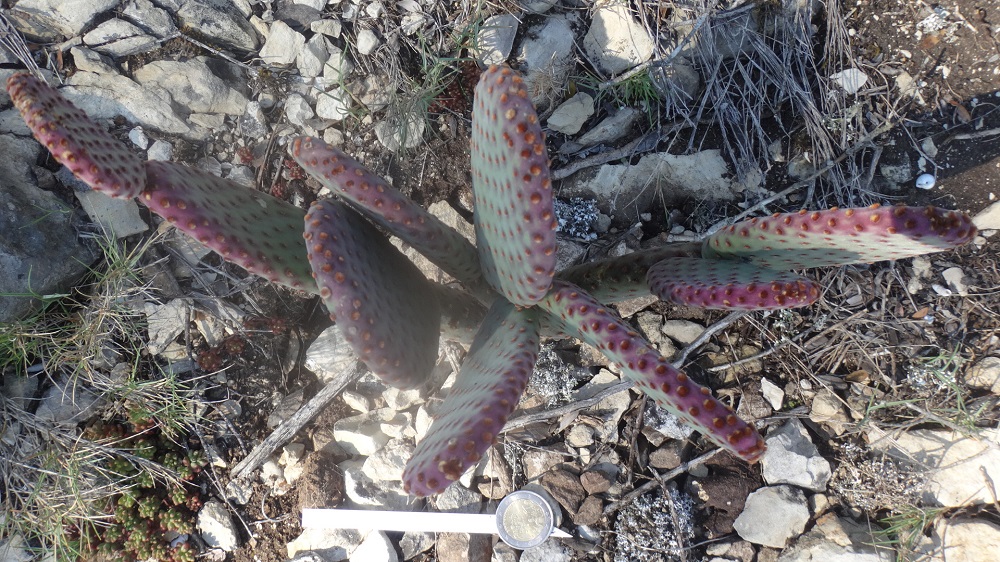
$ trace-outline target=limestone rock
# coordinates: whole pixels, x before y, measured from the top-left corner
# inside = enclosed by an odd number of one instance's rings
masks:
[[[476,51],[476,57],[479,62],[486,66],[503,63],[510,54],[519,25],[518,18],[512,14],[499,14],[488,18],[484,21],[477,36]]]
[[[12,14],[16,21],[25,16],[32,18],[51,30],[45,38],[54,38],[58,34],[68,37],[79,35],[84,29],[92,23],[97,16],[119,5],[119,0],[20,0],[14,7]]]
[[[98,52],[117,57],[122,57],[149,51],[159,46],[155,38],[147,34],[137,26],[125,20],[117,18],[113,18],[104,22],[83,36],[83,42]]]
[[[945,518],[938,519],[934,526],[931,537],[923,539],[916,549],[916,554],[928,557],[919,559],[929,562],[971,561],[983,561],[995,559],[1000,551],[1000,526],[987,520],[961,517],[953,519]]]
[[[824,491],[831,477],[830,463],[820,455],[804,426],[798,419],[792,418],[776,430],[770,432],[766,439],[767,449],[761,459],[763,478],[770,484],[789,484],[815,491]]]
[[[205,503],[198,515],[197,526],[203,540],[212,548],[218,548],[228,552],[234,551],[238,546],[238,535],[237,530],[225,505],[217,501],[210,501]]]
[[[789,540],[801,534],[810,518],[806,497],[800,490],[787,485],[763,487],[748,496],[743,512],[737,518],[733,525],[739,536],[750,542],[776,548],[784,548]]]
[[[610,0],[603,3],[594,11],[591,25],[583,41],[583,46],[590,58],[609,75],[617,75],[651,58],[654,47],[654,42],[644,27],[632,16],[629,2],[622,0]]]
[[[988,389],[994,394],[1000,394],[1000,357],[988,356],[976,362],[967,372],[965,376],[965,381],[968,386],[979,389]]]
[[[546,125],[554,131],[569,135],[573,135],[579,132],[583,124],[594,114],[594,100],[588,93],[580,92],[560,105],[547,120]]]

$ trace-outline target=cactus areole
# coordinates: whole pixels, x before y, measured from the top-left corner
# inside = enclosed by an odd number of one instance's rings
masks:
[[[359,356],[385,383],[406,388],[422,386],[435,364],[440,334],[472,345],[441,410],[404,471],[404,484],[409,493],[422,496],[438,493],[481,460],[517,405],[534,365],[542,336],[548,329],[577,337],[604,352],[638,388],[721,447],[752,463],[765,451],[762,437],[706,388],[675,368],[606,304],[649,293],[678,304],[724,310],[764,310],[806,306],[820,297],[820,286],[792,270],[900,258],[953,248],[969,242],[977,232],[967,215],[942,209],[896,206],[789,213],[739,222],[708,237],[702,244],[669,245],[555,272],[555,218],[545,139],[521,77],[507,66],[493,66],[483,73],[476,89],[471,143],[476,239],[475,246],[351,157],[317,139],[299,137],[290,142],[291,154],[303,169],[335,193],[335,200],[318,201],[307,212],[275,198],[175,163],[144,162],[47,84],[29,74],[16,74],[7,81],[8,91],[36,138],[64,165],[92,188],[115,198],[138,197],[152,210],[229,261],[271,281],[319,295]],[[384,231],[394,234],[460,281],[468,292],[432,284],[388,241]]]

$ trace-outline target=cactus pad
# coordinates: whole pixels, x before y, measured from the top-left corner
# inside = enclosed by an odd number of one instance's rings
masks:
[[[414,388],[424,383],[432,371],[438,355],[440,312],[438,300],[420,271],[373,226],[344,203],[332,200],[314,202],[305,217],[305,235],[309,260],[321,295],[333,319],[341,328],[345,338],[365,364],[387,384],[400,388]]]
[[[446,340],[456,341],[470,346],[485,317],[487,310],[480,301],[465,291],[444,285],[431,284],[437,296],[441,309],[441,337]]]
[[[977,231],[967,214],[931,207],[922,208],[904,206],[882,207],[875,205],[864,209],[832,209],[825,211],[802,211],[748,220],[725,228],[705,239],[704,257],[741,258],[772,269],[796,269],[900,259],[957,247],[973,239]]]
[[[518,309],[503,299],[497,299],[483,323],[460,370],[454,386],[439,410],[442,414],[434,420],[426,436],[419,443],[403,474],[403,481],[407,493],[423,496],[439,493],[481,459],[486,450],[491,446],[517,404],[532,372],[539,348],[539,340],[536,317],[537,311],[533,309]]]
[[[146,178],[142,160],[53,88],[32,75],[21,73],[11,76],[7,81],[7,88],[14,103],[38,141],[49,150],[57,161],[65,166],[79,179],[94,189],[113,197],[126,199],[138,196],[145,186]]]
[[[484,276],[490,284],[514,304],[528,306],[545,297],[553,277],[556,260],[556,226],[545,139],[522,78],[508,67],[493,66],[483,73],[476,88],[472,122],[471,157],[477,243]]]
[[[142,202],[170,223],[218,253],[225,259],[273,282],[313,293],[318,292],[306,255],[306,246],[302,238],[304,211],[269,195],[246,188],[229,180],[175,163],[162,161],[145,162],[148,187],[141,195]]]
[[[550,293],[538,306],[560,321],[568,332],[599,349],[620,366],[622,372],[658,404],[696,428],[712,441],[748,461],[755,461],[765,450],[764,442],[754,428],[736,416],[732,409],[713,397],[710,390],[695,383],[676,369],[641,336],[622,321],[620,317],[577,287],[564,281],[556,280]]]
[[[648,295],[650,291],[647,281],[647,272],[655,264],[664,259],[672,257],[697,257],[701,255],[701,245],[696,243],[670,245],[635,252],[618,257],[604,259],[567,268],[557,273],[557,278],[575,284],[601,303],[613,303]]]
[[[354,159],[319,139],[308,137],[298,137],[292,141],[291,153],[302,168],[328,188],[363,210],[371,218],[414,248],[449,274],[465,283],[480,277],[479,262],[475,248],[455,230],[449,227]]]
[[[766,269],[747,262],[698,258],[675,258],[663,259],[648,270],[648,278],[650,291],[662,300],[688,306],[711,309],[742,310],[771,310],[805,306],[813,303],[819,297],[820,287],[816,282],[793,273]]]

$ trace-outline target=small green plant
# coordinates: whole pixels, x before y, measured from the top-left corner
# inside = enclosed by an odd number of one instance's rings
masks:
[[[947,508],[919,507],[912,505],[904,505],[896,508],[879,522],[885,527],[875,532],[877,546],[887,547],[895,550],[897,562],[909,562],[914,549],[923,537],[926,530],[939,517],[945,512]]]
[[[545,138],[523,79],[509,68],[497,65],[483,72],[475,92],[471,142],[475,245],[349,156],[316,138],[300,137],[290,142],[290,154],[308,174],[337,194],[337,198],[315,202],[307,212],[262,193],[177,163],[141,160],[50,87],[33,77],[19,73],[7,81],[11,97],[39,141],[93,188],[121,198],[139,197],[151,210],[235,264],[274,282],[319,295],[355,353],[387,384],[407,389],[425,384],[434,368],[441,332],[473,335],[471,348],[441,411],[403,473],[407,491],[422,496],[438,493],[483,457],[515,408],[533,370],[542,337],[573,336],[601,350],[651,399],[701,431],[707,439],[752,463],[764,452],[763,438],[732,409],[674,367],[606,304],[651,293],[666,301],[711,309],[762,310],[807,306],[820,296],[818,283],[794,271],[810,268],[902,258],[952,248],[970,241],[977,231],[966,214],[930,207],[879,207],[786,213],[741,222],[708,236],[703,243],[668,246],[556,271],[556,221]],[[463,284],[465,291],[431,283],[389,240],[380,228],[397,236]]]

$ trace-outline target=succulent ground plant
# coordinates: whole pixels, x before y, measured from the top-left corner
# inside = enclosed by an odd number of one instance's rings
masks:
[[[290,142],[291,155],[304,171],[328,187],[337,197],[314,203],[308,212],[212,175],[172,163],[140,161],[51,88],[30,75],[15,75],[7,82],[11,96],[40,141],[63,163],[94,188],[115,197],[138,197],[154,211],[230,261],[272,281],[320,295],[351,345],[371,370],[388,383],[400,387],[417,387],[427,379],[437,355],[439,334],[473,340],[457,380],[426,437],[419,444],[403,476],[407,491],[420,496],[438,493],[478,461],[502,429],[528,382],[542,337],[570,335],[598,348],[659,405],[681,417],[718,445],[751,462],[765,450],[762,438],[729,407],[675,368],[607,304],[651,292],[667,301],[716,309],[764,310],[804,306],[817,300],[821,287],[793,269],[902,258],[956,247],[972,239],[976,231],[967,215],[936,208],[878,207],[783,214],[738,223],[706,238],[703,243],[669,246],[555,271],[556,225],[545,139],[522,79],[510,68],[494,66],[484,72],[476,89],[472,125],[472,173],[475,202],[475,246],[346,154],[317,139],[301,137]],[[431,283],[390,243],[382,231],[396,235],[463,284],[464,291]]]

